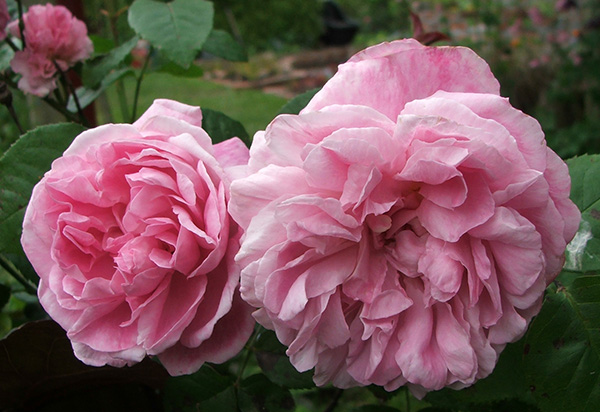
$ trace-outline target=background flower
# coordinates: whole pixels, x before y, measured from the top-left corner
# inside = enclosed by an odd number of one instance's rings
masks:
[[[545,145],[542,130],[534,119],[511,107],[507,100],[498,96],[499,86],[485,62],[468,49],[451,47],[429,48],[409,39],[375,46],[353,56],[298,115],[281,115],[254,138],[250,160],[251,176],[233,183],[230,212],[246,232],[236,259],[243,266],[241,294],[246,301],[260,309],[253,315],[263,326],[275,330],[295,367],[301,371],[315,368],[314,380],[319,386],[331,382],[341,388],[374,383],[391,391],[406,383],[417,396],[445,386],[464,387],[490,374],[504,345],[519,338],[540,307],[545,286],[560,272],[566,244],[574,235],[581,215],[568,198],[570,182],[566,165]]]
[[[18,84],[19,88],[25,92],[43,97],[56,88],[54,75],[57,71],[56,64],[62,71],[89,57],[93,50],[93,45],[87,34],[87,27],[83,22],[74,17],[68,9],[63,6],[55,6],[51,4],[43,5],[34,5],[23,15],[24,35],[26,43],[26,49],[16,52],[11,64],[11,68],[22,76]],[[20,37],[20,30],[17,21],[13,21],[8,27],[13,36]]]
[[[5,39],[6,37],[6,29],[7,25],[10,20],[10,14],[9,16],[6,0],[0,0],[0,41]]]
[[[158,100],[132,125],[105,125],[80,134],[34,189],[24,220],[22,240],[23,248],[40,277],[38,292],[40,302],[51,317],[66,330],[77,356],[87,364],[120,366],[140,361],[146,354],[157,355],[171,375],[195,372],[205,361],[221,363],[238,353],[252,332],[253,322],[248,307],[238,296],[239,271],[233,260],[239,245],[240,231],[226,210],[231,176],[243,173],[249,153],[240,139],[232,139],[213,146],[209,137],[201,127],[201,109],[166,100]]]

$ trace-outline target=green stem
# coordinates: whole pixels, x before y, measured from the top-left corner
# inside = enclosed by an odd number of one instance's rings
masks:
[[[143,66],[141,70],[140,74],[137,79],[135,91],[132,111],[131,122],[132,124],[136,119],[136,114],[138,102],[139,95],[141,87],[141,83],[148,65],[153,49],[154,48],[150,47]]]
[[[41,99],[64,116],[69,121],[78,122],[77,118],[74,114],[70,112],[62,105],[57,101],[48,96],[41,98]],[[11,80],[9,76],[2,76],[2,80],[4,80],[11,88],[16,89],[18,88],[17,84]]]
[[[343,390],[338,388],[334,396],[334,397],[331,402],[324,411],[325,412],[332,412],[336,407],[343,393]]]
[[[127,99],[126,92],[123,81],[120,78],[116,83],[116,88],[119,101],[119,105],[123,121],[124,122],[130,118],[128,112],[128,103]]]
[[[24,134],[24,130],[21,125],[12,103],[13,100],[11,92],[6,81],[0,79],[0,100],[2,104],[6,107],[10,115],[17,127],[21,135]]]
[[[18,8],[18,15],[19,23],[18,23],[22,45],[22,50],[24,50],[26,46],[26,40],[24,35],[24,31],[23,10],[22,0],[17,0]]]
[[[21,125],[17,115],[12,104],[6,106],[9,112],[9,113],[13,120],[20,134],[23,135],[25,132]]]
[[[80,120],[74,113],[70,112],[55,100],[47,96],[41,99],[44,101],[53,108],[59,112],[64,115],[67,120],[70,121],[77,123],[80,123]]]
[[[5,41],[14,52],[20,51],[19,49],[13,41],[8,37],[7,38],[6,36]]]
[[[29,293],[35,295],[37,294],[37,287],[15,268],[11,262],[3,255],[0,254],[0,265],[3,269],[17,280],[20,284],[24,286],[25,290]]]
[[[245,348],[246,352],[236,379],[235,386],[237,389],[242,379],[243,373],[246,367],[253,352],[253,345],[258,335],[258,328],[255,328]]]
[[[53,62],[55,66],[61,77],[61,78],[65,85],[66,90],[67,102],[68,104],[68,98],[69,94],[73,96],[74,103],[77,109],[77,113],[79,117],[79,123],[83,124],[84,126],[89,127],[89,123],[87,119],[84,114],[81,106],[75,89],[65,73],[56,62]]]
[[[107,0],[106,3],[108,10],[108,17],[110,30],[114,41],[115,47],[118,47],[120,43],[119,40],[119,34],[116,22],[117,22],[118,15],[114,1],[115,0]],[[128,104],[125,87],[122,79],[118,79],[116,82],[116,89],[118,97],[120,110],[121,112],[123,122],[127,121],[130,117],[128,113]]]
[[[411,400],[410,402],[411,395],[409,390],[408,387],[405,387],[405,394],[406,406],[406,410],[407,412],[411,412]]]

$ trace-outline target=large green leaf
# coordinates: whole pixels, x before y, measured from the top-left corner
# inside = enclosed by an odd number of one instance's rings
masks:
[[[568,163],[572,181],[571,198],[582,212],[582,221],[578,232],[567,248],[566,255],[565,269],[578,272],[596,271],[600,270],[600,186],[598,182],[600,175],[600,155],[586,155],[570,159]]]
[[[312,379],[313,371],[308,371],[301,373],[296,370],[285,353],[286,347],[279,342],[274,332],[267,330],[262,330],[258,336],[253,347],[257,361],[262,371],[272,382],[284,387],[292,389],[305,389],[314,387]]]
[[[243,412],[259,412],[263,411],[276,412],[295,411],[295,403],[289,391],[273,383],[264,375],[260,374],[256,374],[244,379],[241,383],[238,393],[238,407]]]
[[[517,342],[509,344],[500,355],[498,362],[492,374],[484,379],[478,381],[473,385],[459,391],[447,388],[427,394],[425,400],[438,407],[454,408],[459,407],[464,410],[478,410],[484,404],[491,402],[496,402],[508,399],[519,399],[525,402],[534,403],[523,375],[524,373],[522,364],[524,348],[524,339]]]
[[[600,338],[599,334],[600,316],[600,275],[578,275],[569,288],[554,285],[549,289],[543,309],[533,323],[527,335],[527,354],[525,358],[526,379],[543,412],[595,412],[600,404]]]
[[[220,112],[209,109],[202,109],[202,127],[210,136],[214,144],[218,143],[233,137],[239,137],[245,144],[249,146],[250,142],[249,136],[242,124],[235,120]]]
[[[206,364],[197,372],[190,375],[174,377],[168,380],[164,389],[163,396],[163,403],[166,411],[196,411],[200,403],[216,396],[233,385],[233,381],[227,376],[222,375]]]
[[[84,86],[77,88],[76,92],[80,106],[82,109],[86,107],[90,104],[97,98],[110,86],[116,81],[126,76],[133,74],[133,70],[128,67],[122,67],[111,71],[105,76],[96,88],[90,88]],[[73,113],[77,112],[77,107],[71,94],[66,108]]]
[[[526,336],[524,363],[526,381],[537,400],[539,406],[543,412],[589,412],[596,411],[600,402],[600,275],[598,271],[600,267],[600,187],[597,183],[600,176],[600,155],[586,156],[572,159],[568,162],[572,179],[571,197],[582,212],[582,220],[578,232],[567,248],[565,268],[555,283],[549,287],[543,309],[533,322]]]
[[[130,54],[132,50],[138,42],[139,38],[136,36],[102,56],[83,66],[83,82],[86,87],[94,89],[99,87],[102,81],[113,71],[117,69]]]
[[[305,92],[295,97],[286,103],[280,110],[278,114],[298,114],[309,102],[320,89],[321,88],[317,88]]]
[[[245,50],[228,32],[220,30],[213,30],[207,39],[203,49],[208,53],[231,61],[247,61],[248,57]]]
[[[21,253],[20,242],[21,226],[23,218],[33,187],[50,167],[52,161],[61,155],[75,137],[85,129],[82,125],[64,123],[62,124],[48,125],[39,127],[25,134],[10,147],[0,159],[0,251]]]
[[[9,44],[4,44],[0,45],[0,71],[4,71],[10,67],[10,62],[14,56],[15,52],[7,45]]]
[[[212,29],[214,12],[212,3],[201,0],[177,0],[167,3],[151,0],[135,0],[128,11],[128,20],[131,27],[143,38],[147,40],[154,46],[175,62],[184,67],[188,67],[202,48]]]

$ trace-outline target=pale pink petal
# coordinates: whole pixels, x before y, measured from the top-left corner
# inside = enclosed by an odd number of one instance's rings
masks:
[[[424,48],[418,47],[396,47],[394,43],[380,45],[378,50],[370,55],[341,64],[336,74],[313,98],[301,113],[313,112],[333,104],[351,104],[371,107],[395,120],[407,103],[413,100],[425,98],[440,90],[452,92],[499,93],[499,86],[486,63],[469,49],[457,47]],[[348,87],[359,83],[361,87]],[[383,47],[390,48],[389,52],[384,51]]]

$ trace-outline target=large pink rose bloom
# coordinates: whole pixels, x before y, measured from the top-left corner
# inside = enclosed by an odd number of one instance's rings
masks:
[[[250,308],[239,296],[239,270],[233,259],[239,248],[240,230],[226,210],[231,179],[245,173],[249,152],[238,138],[212,146],[210,138],[201,127],[202,117],[200,109],[167,100],[157,100],[134,125],[106,125],[81,133],[35,187],[24,218],[22,245],[40,278],[38,293],[42,306],[67,332],[77,357],[88,364],[120,366],[140,361],[145,355],[156,355],[172,375],[193,373],[205,362],[223,363],[240,351],[251,333],[254,325]]]
[[[6,0],[0,0],[0,41],[5,39],[6,37],[6,29],[7,25],[10,20],[10,14],[9,16]]]
[[[23,34],[26,42],[25,50],[17,52],[11,62],[11,68],[22,76],[18,84],[19,88],[25,92],[43,97],[56,88],[56,64],[63,72],[78,62],[89,57],[93,50],[93,45],[87,34],[87,27],[83,22],[74,17],[68,9],[63,6],[55,6],[51,4],[31,6],[23,16],[24,30]],[[9,25],[10,34],[20,38],[20,31],[17,20]]]
[[[253,316],[267,328],[274,329],[296,368],[302,372],[315,367],[314,380],[319,386],[330,382],[339,387],[374,384],[393,390],[406,384],[417,395],[446,386],[465,387],[490,374],[504,345],[519,338],[540,307],[545,287],[560,272],[566,245],[577,230],[580,214],[569,198],[570,181],[566,165],[545,144],[543,132],[536,120],[511,107],[507,99],[498,96],[499,86],[485,62],[468,49],[457,47],[424,47],[412,39],[374,46],[352,57],[298,115],[281,115],[255,136],[250,158],[251,175],[233,183],[230,213],[246,231],[236,261],[242,265],[241,296],[258,309]]]

